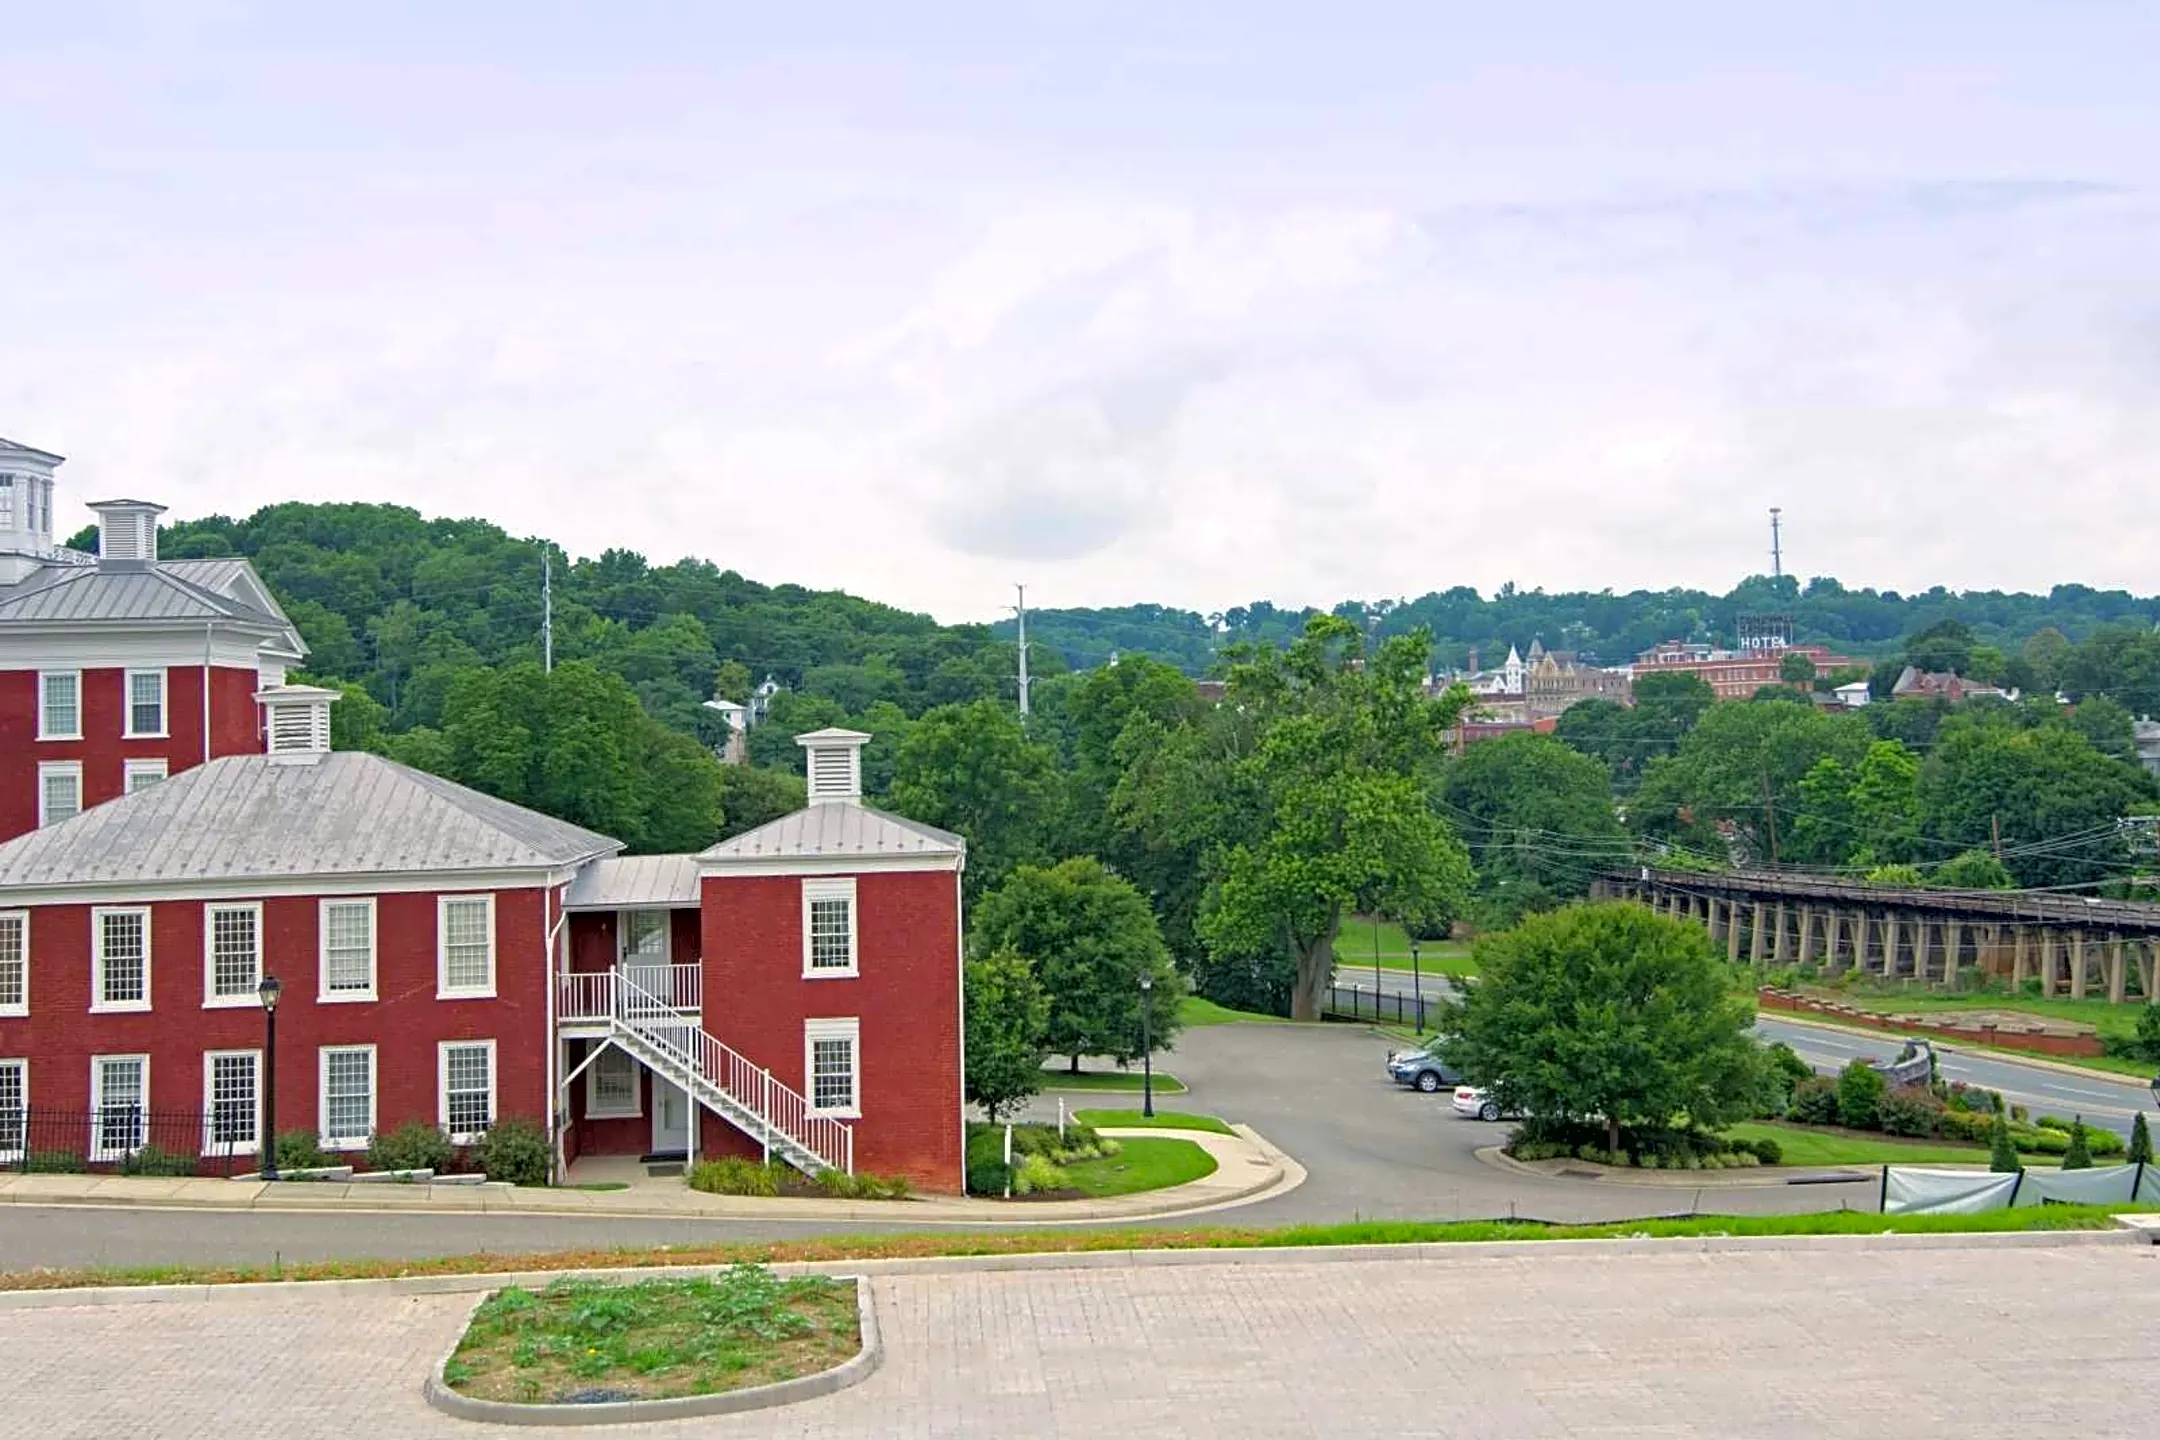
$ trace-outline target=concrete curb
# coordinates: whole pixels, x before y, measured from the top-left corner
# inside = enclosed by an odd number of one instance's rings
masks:
[[[2152,1248],[2155,1232],[2123,1222],[2116,1230],[2077,1231],[1896,1233],[1766,1236],[1623,1237],[1592,1239],[1415,1242],[1333,1246],[1107,1250],[780,1263],[769,1267],[779,1275],[823,1274],[861,1279],[1033,1270],[1087,1270],[1138,1267],[1413,1262],[1417,1263],[1519,1261],[1547,1254],[1577,1260],[1650,1253],[1696,1254],[1895,1249],[2083,1248],[2097,1246]],[[541,1287],[566,1274],[595,1279],[680,1278],[719,1274],[730,1266],[700,1265],[434,1275],[396,1278],[96,1287],[0,1292],[0,1310],[187,1303],[215,1299],[284,1303],[295,1294],[382,1293],[406,1296],[485,1294],[510,1286]]]
[[[862,1382],[880,1366],[884,1353],[867,1278],[855,1277],[858,1305],[860,1347],[855,1355],[838,1366],[810,1375],[744,1389],[697,1396],[590,1404],[525,1404],[480,1399],[456,1393],[444,1380],[444,1370],[455,1351],[455,1345],[434,1365],[423,1383],[423,1396],[434,1409],[463,1420],[508,1425],[598,1425],[649,1422],[728,1414],[792,1404],[837,1392]],[[475,1311],[486,1301],[484,1296],[473,1305]]]
[[[1506,1155],[1499,1146],[1476,1149],[1475,1157],[1492,1167],[1529,1177],[1560,1183],[1585,1182],[1653,1188],[1710,1190],[1777,1189],[1796,1184],[1879,1183],[1881,1167],[1809,1169],[1780,1172],[1782,1166],[1726,1171],[1624,1171],[1592,1162],[1576,1160],[1564,1163],[1594,1167],[1596,1174],[1563,1174],[1545,1171]]]

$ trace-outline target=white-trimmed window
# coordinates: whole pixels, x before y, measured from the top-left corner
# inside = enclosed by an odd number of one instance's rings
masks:
[[[261,906],[255,903],[205,906],[205,1007],[237,1007],[259,1004],[258,986],[262,977]]]
[[[203,1148],[204,1155],[251,1154],[260,1151],[261,1133],[260,1087],[262,1052],[254,1050],[204,1052],[204,1102],[205,1120]]]
[[[38,740],[73,740],[81,738],[81,676],[79,671],[40,671],[39,683]]]
[[[495,994],[494,896],[440,896],[438,903],[438,998],[487,997]]]
[[[29,1099],[27,1058],[0,1060],[0,1165],[21,1160],[27,1129],[27,1115]]]
[[[320,949],[320,975],[319,998],[326,1002],[366,1001],[376,999],[375,902],[373,898],[322,900],[319,915]]]
[[[372,1045],[324,1047],[319,1050],[319,1130],[322,1147],[329,1150],[365,1149],[376,1127],[376,1047]]]
[[[58,823],[80,814],[83,808],[82,765],[80,761],[41,762],[38,768],[39,792],[39,827]]]
[[[92,912],[94,975],[91,1011],[145,1011],[151,1008],[150,969],[151,963],[150,910],[143,908],[126,909],[97,909]]]
[[[635,1117],[641,1116],[639,1066],[632,1056],[615,1045],[609,1044],[593,1059],[586,1072],[586,1117],[590,1119]]]
[[[664,909],[622,911],[618,928],[622,960],[632,964],[664,964],[669,961],[671,912]]]
[[[125,674],[127,706],[123,735],[127,738],[163,738],[166,734],[166,672],[162,669],[148,670],[128,670]]]
[[[159,757],[143,759],[129,759],[124,762],[124,794],[130,795],[163,781],[168,777],[168,763],[166,759]]]
[[[468,1144],[478,1140],[492,1124],[496,1114],[495,1040],[442,1042],[439,1047],[439,1122],[454,1144]]]
[[[803,973],[805,978],[842,977],[858,975],[856,880],[851,877],[806,880],[802,882],[802,921],[804,942]]]
[[[149,1095],[149,1056],[138,1054],[91,1057],[93,1128],[90,1160],[108,1163],[138,1150],[145,1144]]]
[[[806,1092],[811,1113],[845,1117],[860,1115],[859,1020],[855,1018],[806,1019],[804,1032]]]
[[[0,1016],[27,1016],[29,1012],[28,966],[29,912],[25,910],[0,912]]]

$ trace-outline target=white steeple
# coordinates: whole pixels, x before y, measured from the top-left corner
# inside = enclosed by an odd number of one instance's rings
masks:
[[[796,743],[807,751],[808,800],[811,804],[828,803],[861,803],[860,750],[872,738],[866,733],[836,728],[827,729],[796,736]]]

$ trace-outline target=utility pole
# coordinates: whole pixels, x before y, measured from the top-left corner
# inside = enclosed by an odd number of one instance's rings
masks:
[[[1769,512],[1771,519],[1773,574],[1774,579],[1782,579],[1782,560],[1780,527],[1781,507],[1771,507]]]
[[[552,673],[552,614],[551,547],[543,545],[543,605],[542,628],[543,666],[545,673]]]
[[[1018,624],[1017,635],[1018,677],[1018,699],[1019,713],[1024,723],[1030,713],[1030,680],[1028,668],[1028,643],[1026,635],[1025,585],[1016,585],[1017,599],[1015,610]]]
[[[1764,804],[1771,854],[1771,866],[1773,870],[1781,868],[1775,810],[1769,778],[1766,771],[1761,774]]]
[[[1991,833],[1994,858],[2001,864],[2003,852],[1999,812],[1991,815]]]

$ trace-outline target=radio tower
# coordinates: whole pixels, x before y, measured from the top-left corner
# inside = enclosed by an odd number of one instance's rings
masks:
[[[1782,579],[1782,564],[1780,526],[1781,507],[1771,507],[1769,511],[1771,524],[1773,572],[1773,579]]]
[[[1030,679],[1028,665],[1028,642],[1026,636],[1025,586],[1016,586],[1018,604],[1014,608],[1017,620],[1018,694],[1019,714],[1024,724],[1030,713]]]

